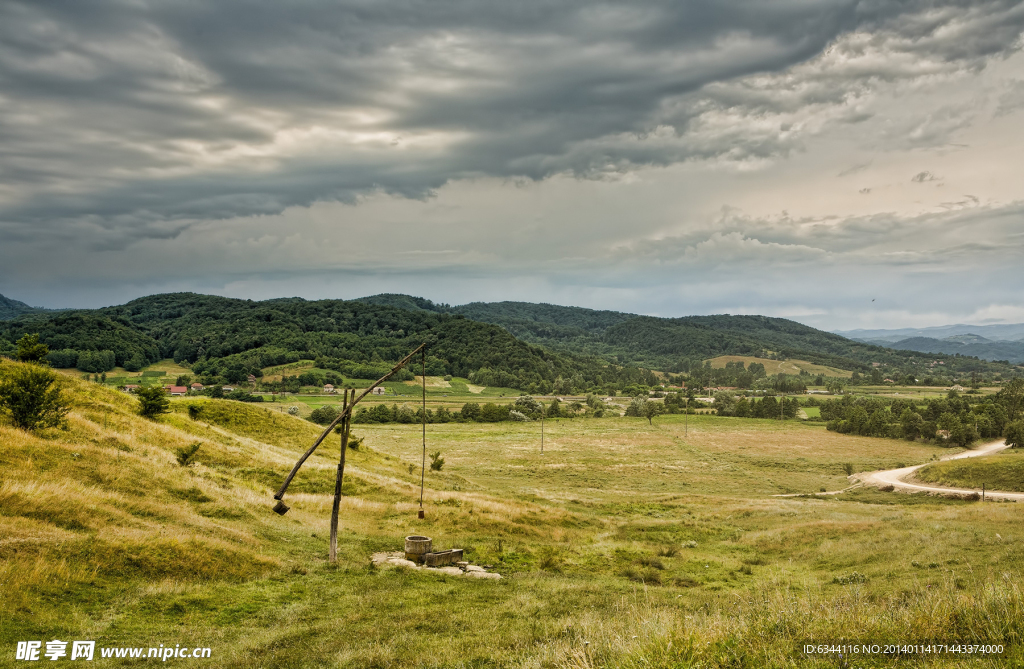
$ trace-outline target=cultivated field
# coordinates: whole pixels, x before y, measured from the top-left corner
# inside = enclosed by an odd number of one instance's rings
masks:
[[[796,648],[803,641],[1003,640],[1013,643],[1008,659],[934,658],[917,661],[867,660],[855,666],[1018,666],[1024,661],[1019,506],[860,490],[827,497],[771,497],[845,488],[847,472],[925,462],[951,452],[934,446],[829,433],[819,425],[698,416],[588,419],[546,421],[543,455],[538,423],[428,425],[427,451],[442,451],[444,468],[426,473],[425,520],[417,519],[422,444],[419,425],[355,425],[366,445],[348,454],[337,567],[326,562],[328,521],[338,445],[333,435],[300,473],[286,498],[292,509],[284,518],[271,513],[272,491],[320,428],[266,406],[203,398],[173,401],[173,412],[152,422],[134,415],[134,398],[74,378],[67,381],[76,403],[67,429],[31,434],[0,425],[0,645],[8,662],[18,639],[95,639],[101,644],[211,646],[217,667],[836,667],[836,661],[801,657]],[[463,547],[469,560],[504,575],[499,582],[369,566],[373,551],[400,549],[404,535],[430,535],[438,548]],[[178,466],[174,449],[201,442],[196,466]],[[201,408],[198,421],[187,417],[190,403]],[[196,660],[171,660],[168,665],[195,666]]]

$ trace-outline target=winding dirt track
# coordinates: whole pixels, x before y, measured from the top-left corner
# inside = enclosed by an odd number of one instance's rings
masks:
[[[903,480],[914,472],[930,463],[891,470],[868,472],[855,474],[851,478],[856,479],[867,485],[880,487],[890,485],[896,489],[914,492],[926,492],[968,495],[975,493],[981,493],[981,489],[965,489],[931,486],[907,482]],[[985,444],[977,448],[941,459],[948,460],[979,457],[993,454],[1008,447],[1000,440]],[[985,494],[986,499],[1005,499],[1017,501],[1024,501],[1024,493],[1003,492],[988,490]]]

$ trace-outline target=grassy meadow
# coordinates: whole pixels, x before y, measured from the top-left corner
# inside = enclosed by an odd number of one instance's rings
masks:
[[[338,443],[333,435],[305,465],[285,497],[292,510],[284,517],[271,513],[273,491],[321,428],[268,406],[192,397],[172,401],[172,412],[150,421],[135,415],[135,398],[76,378],[66,378],[66,393],[74,401],[67,428],[28,433],[0,423],[0,666],[11,666],[17,640],[94,639],[101,645],[152,646],[177,643],[214,649],[205,667],[470,667],[587,668],[848,666],[796,651],[801,641],[1001,640],[1013,643],[1008,658],[867,659],[853,666],[1020,666],[1024,661],[1020,507],[1010,503],[984,503],[858,489],[834,496],[772,496],[844,489],[847,473],[927,462],[952,452],[936,446],[829,433],[820,424],[690,416],[546,421],[542,455],[539,423],[428,425],[427,451],[442,451],[444,468],[426,473],[425,520],[417,519],[422,443],[419,425],[355,425],[365,445],[348,453],[336,565],[327,564],[327,537]],[[472,563],[490,566],[504,578],[495,582],[370,565],[372,552],[401,549],[403,536],[415,533],[432,536],[435,548],[462,547]],[[193,443],[201,443],[194,466],[180,467],[174,451]],[[95,660],[98,667],[132,663],[128,660]],[[198,420],[188,418],[188,405],[200,408]],[[197,660],[171,660],[167,664],[187,667]]]

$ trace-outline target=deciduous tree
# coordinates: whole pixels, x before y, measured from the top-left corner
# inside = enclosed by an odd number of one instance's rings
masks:
[[[63,394],[57,373],[35,364],[23,365],[7,364],[0,367],[0,409],[7,413],[16,427],[27,430],[31,430],[48,427],[58,427],[63,425],[70,406]]]
[[[140,388],[136,393],[140,403],[139,410],[139,414],[148,418],[154,418],[158,415],[169,411],[169,400],[164,389],[158,386]]]

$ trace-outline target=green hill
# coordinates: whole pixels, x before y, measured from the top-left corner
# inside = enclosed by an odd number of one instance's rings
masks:
[[[474,303],[452,308],[454,312],[476,320],[500,325],[523,340],[561,351],[599,356],[613,362],[675,372],[687,371],[706,360],[723,355],[756,356],[764,358],[796,358],[831,367],[866,373],[877,363],[888,368],[923,376],[935,372],[926,366],[936,359],[945,361],[944,371],[959,373],[974,371],[1012,373],[1012,366],[1002,363],[990,363],[963,356],[941,355],[925,359],[918,353],[859,342],[782,318],[722,315],[658,318],[610,311],[517,302]]]
[[[9,320],[24,314],[44,312],[49,311],[44,309],[30,306],[22,302],[0,295],[0,321]]]
[[[190,363],[197,374],[214,375],[235,383],[267,367],[311,358],[320,368],[333,369],[354,378],[377,378],[422,342],[428,342],[427,375],[466,377],[481,385],[509,387],[535,392],[548,392],[557,378],[579,377],[579,387],[618,382],[637,382],[644,376],[639,370],[614,367],[591,357],[549,350],[523,342],[496,325],[471,320],[459,314],[441,313],[424,309],[411,310],[363,301],[280,299],[259,302],[187,293],[148,296],[119,306],[87,311],[66,312],[56,316],[33,314],[0,324],[0,337],[9,349],[25,332],[38,332],[51,350],[112,351],[117,365],[124,365],[137,356],[135,367],[167,358]]]

